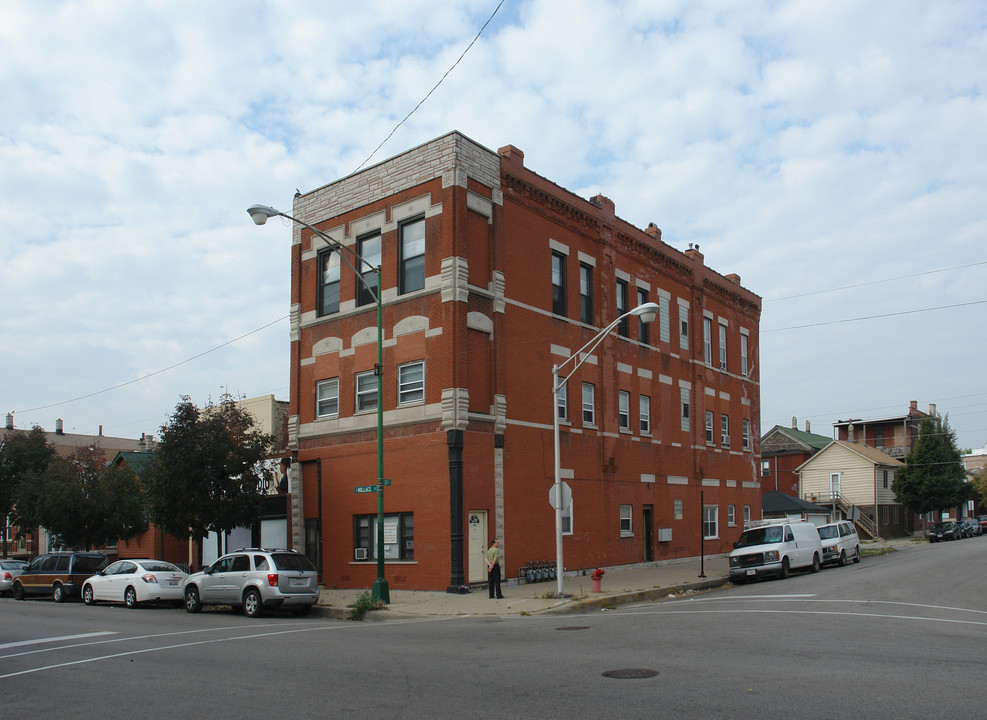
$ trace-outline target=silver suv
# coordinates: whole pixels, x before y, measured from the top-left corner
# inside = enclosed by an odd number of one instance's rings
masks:
[[[248,617],[260,617],[266,609],[290,608],[298,615],[305,615],[319,598],[318,573],[307,557],[292,550],[280,550],[257,548],[245,548],[223,556],[206,569],[188,576],[183,585],[185,609],[191,613],[199,612],[204,604],[217,604],[241,607]]]

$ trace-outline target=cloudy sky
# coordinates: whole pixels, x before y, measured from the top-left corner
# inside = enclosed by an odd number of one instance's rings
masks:
[[[912,399],[948,414],[962,448],[987,444],[987,217],[987,8],[982,1],[867,0],[704,2],[692,0],[366,0],[362,2],[121,0],[52,1],[6,0],[0,34],[0,412],[13,412],[17,428],[63,420],[67,431],[135,437],[157,431],[184,393],[201,405],[223,393],[288,397],[289,227],[254,227],[244,209],[257,202],[289,210],[296,188],[307,191],[456,129],[492,150],[511,143],[525,152],[525,165],[584,198],[601,192],[615,201],[618,215],[641,228],[654,221],[674,248],[698,242],[711,268],[740,274],[744,285],[764,298],[761,328],[762,431],[793,418],[828,436],[834,420],[900,415]],[[400,124],[448,71],[448,76],[409,119]]]

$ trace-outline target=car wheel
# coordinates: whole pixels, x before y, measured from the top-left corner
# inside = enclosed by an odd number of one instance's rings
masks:
[[[257,618],[263,616],[263,607],[259,593],[254,589],[248,589],[243,597],[243,611],[246,616],[252,618]]]
[[[814,553],[813,558],[811,569],[811,572],[815,573],[819,572],[821,568],[821,564],[820,559],[818,554]]]
[[[842,567],[846,566],[847,562],[847,558],[845,550],[841,550],[838,562],[838,566]]]
[[[12,595],[14,599],[19,601],[24,600],[24,591],[22,585],[18,582],[14,582],[12,589]]]
[[[86,605],[95,605],[96,603],[93,589],[91,585],[88,584],[84,586],[82,596],[83,594],[83,600]]]
[[[780,576],[782,579],[786,579],[790,577],[790,565],[789,561],[787,557],[782,559]]]
[[[198,613],[202,608],[198,589],[194,585],[187,587],[184,594],[185,608],[189,613]]]
[[[860,550],[858,545],[855,549],[855,551],[853,561],[855,563],[860,563],[861,561]]]
[[[132,586],[128,586],[125,591],[124,600],[127,607],[131,609],[135,609],[139,606],[139,602],[137,601],[136,592]]]
[[[57,583],[53,586],[52,593],[52,597],[55,602],[60,603],[65,601],[66,597],[64,589],[61,583]]]

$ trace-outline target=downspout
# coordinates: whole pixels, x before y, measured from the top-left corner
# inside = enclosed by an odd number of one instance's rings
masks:
[[[322,468],[321,457],[316,458],[317,486],[317,541],[318,563],[318,581],[324,584],[323,572],[324,568],[323,543],[323,508],[322,485]]]

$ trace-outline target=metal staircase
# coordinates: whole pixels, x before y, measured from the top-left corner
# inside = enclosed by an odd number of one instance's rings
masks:
[[[846,518],[852,521],[872,539],[879,539],[877,525],[839,492],[817,493],[810,498],[812,502],[821,505],[833,505],[840,509]]]

